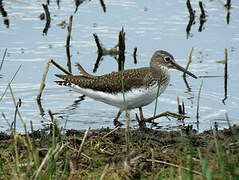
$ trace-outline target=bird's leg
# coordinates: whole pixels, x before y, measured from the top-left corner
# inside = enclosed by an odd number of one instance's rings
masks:
[[[122,110],[120,109],[113,121],[114,125],[117,126],[122,126],[123,124],[118,121],[118,119],[120,116],[122,112]]]
[[[140,120],[142,120],[140,121],[144,120],[143,114],[142,107],[139,107]]]
[[[139,128],[143,128],[142,129],[146,128],[146,125],[143,115],[142,107],[139,107],[139,111],[140,119],[138,117],[136,113],[136,119],[137,119],[139,124]]]

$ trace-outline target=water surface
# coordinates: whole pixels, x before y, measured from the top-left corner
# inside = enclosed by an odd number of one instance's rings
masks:
[[[126,58],[125,69],[148,66],[151,56],[156,50],[161,49],[168,51],[172,54],[180,65],[185,67],[190,49],[194,46],[193,61],[188,70],[199,76],[222,76],[214,78],[204,78],[200,99],[199,130],[210,129],[217,121],[219,128],[228,127],[225,115],[229,116],[230,123],[238,123],[239,98],[238,93],[239,71],[238,73],[239,60],[238,46],[239,40],[239,2],[233,0],[230,12],[230,23],[226,22],[227,10],[217,1],[204,1],[204,6],[207,14],[206,21],[201,32],[198,31],[200,24],[200,9],[196,0],[191,1],[192,7],[196,11],[195,22],[191,28],[190,34],[187,35],[186,30],[189,20],[189,16],[185,0],[171,1],[154,0],[150,1],[118,0],[105,1],[106,11],[105,13],[98,0],[84,1],[75,13],[75,1],[62,0],[58,6],[53,0],[48,7],[51,14],[51,24],[46,35],[42,33],[45,26],[45,20],[41,21],[39,15],[44,12],[42,5],[45,1],[3,1],[4,8],[8,15],[9,27],[4,24],[5,18],[0,17],[0,55],[3,55],[5,48],[9,49],[1,71],[0,86],[0,95],[2,95],[8,83],[19,66],[23,65],[12,83],[12,87],[16,99],[21,98],[22,104],[20,110],[29,130],[31,120],[35,129],[41,128],[50,122],[50,118],[47,112],[48,108],[55,113],[60,126],[66,125],[66,129],[86,129],[89,125],[94,129],[105,127],[113,127],[112,119],[116,116],[118,109],[109,105],[86,98],[82,101],[75,103],[81,95],[66,88],[57,86],[54,82],[57,78],[53,74],[62,72],[51,65],[47,78],[45,89],[42,96],[42,105],[45,111],[45,117],[41,116],[36,100],[42,77],[47,61],[51,58],[66,67],[67,58],[65,47],[67,29],[57,25],[64,21],[68,22],[71,15],[73,15],[73,25],[70,50],[72,63],[79,62],[89,73],[93,73],[94,64],[97,58],[97,48],[92,34],[96,33],[105,47],[109,49],[116,45],[119,32],[123,26],[126,34]],[[186,86],[182,78],[182,72],[171,71],[171,80],[170,85],[158,100],[157,113],[166,111],[177,112],[177,95],[185,104],[186,112],[191,118],[185,120],[185,124],[193,124],[196,128],[196,106],[200,79],[187,78],[191,91]],[[5,114],[10,123],[14,119],[15,109],[10,92],[8,91],[0,103],[0,112]],[[117,70],[118,66],[113,57],[105,56],[95,75],[105,74]],[[224,94],[224,64],[216,62],[224,60],[224,49],[228,48],[228,71],[227,98],[224,105],[222,101]],[[174,129],[183,123],[174,119],[161,118],[155,121],[164,129]],[[143,108],[145,117],[153,116],[155,102]],[[2,116],[0,130],[4,131],[10,128]],[[132,54],[135,45],[138,49],[137,63],[135,66]],[[17,129],[23,132],[23,127],[17,117]],[[136,110],[131,110],[131,118],[135,119]],[[124,123],[126,118],[123,113],[119,120]],[[131,127],[137,127],[137,122],[132,120]],[[79,74],[78,70],[73,66],[73,74]]]

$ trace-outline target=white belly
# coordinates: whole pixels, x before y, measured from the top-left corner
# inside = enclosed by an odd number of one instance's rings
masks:
[[[127,109],[132,109],[144,106],[149,104],[156,99],[157,93],[158,97],[164,91],[167,86],[167,84],[158,88],[157,84],[154,85],[148,88],[141,88],[133,89],[130,91],[125,92],[125,101]],[[91,89],[88,89],[82,88],[76,85],[72,84],[71,86],[75,91],[80,92],[80,93],[96,100],[99,101],[118,107],[122,110],[124,109],[124,103],[123,96],[121,92],[116,94],[107,93],[99,91],[95,91]]]

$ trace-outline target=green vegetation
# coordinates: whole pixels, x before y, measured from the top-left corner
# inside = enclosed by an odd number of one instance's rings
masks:
[[[148,129],[144,131],[134,130],[130,132],[130,168],[125,165],[126,159],[125,129],[119,128],[111,134],[109,129],[92,130],[82,145],[84,133],[83,131],[69,130],[64,134],[58,129],[54,119],[52,126],[48,131],[44,129],[21,135],[16,132],[12,131],[11,135],[0,134],[0,175],[1,179],[99,179],[104,177],[104,179],[239,179],[239,151],[238,147],[239,143],[238,139],[239,127],[234,125],[228,129],[218,131],[212,130],[197,134],[192,131],[177,131],[167,132]],[[79,150],[81,145],[83,151]]]

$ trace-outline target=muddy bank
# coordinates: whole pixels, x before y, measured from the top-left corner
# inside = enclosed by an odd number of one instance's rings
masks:
[[[125,129],[120,128],[111,134],[112,129],[106,128],[91,131],[86,139],[81,152],[79,152],[80,146],[84,135],[84,131],[68,130],[63,136],[57,131],[53,132],[46,130],[41,130],[35,131],[29,135],[39,157],[39,162],[45,157],[50,147],[52,147],[53,141],[64,146],[56,159],[56,168],[58,175],[64,172],[66,177],[75,178],[89,178],[93,179],[100,178],[104,172],[105,179],[130,178],[130,179],[141,178],[153,179],[156,177],[183,177],[194,176],[195,179],[203,179],[209,174],[205,169],[205,165],[210,172],[213,178],[218,179],[222,176],[221,169],[226,174],[232,177],[232,165],[234,165],[233,176],[239,176],[238,148],[239,126],[233,126],[230,128],[216,131],[210,130],[197,134],[193,130],[177,131],[170,131],[172,132],[153,130],[149,129],[143,130],[138,129],[130,131],[130,157],[130,167],[126,167],[126,152]],[[1,132],[0,136],[1,162],[6,165],[2,167],[6,174],[11,178],[12,169],[5,169],[5,167],[15,167],[15,153],[13,149],[13,138]],[[29,154],[27,146],[20,139],[17,144],[20,162],[25,163]],[[47,163],[43,168],[43,172],[47,172]],[[223,168],[219,163],[223,161]],[[68,161],[68,168],[65,168]]]

